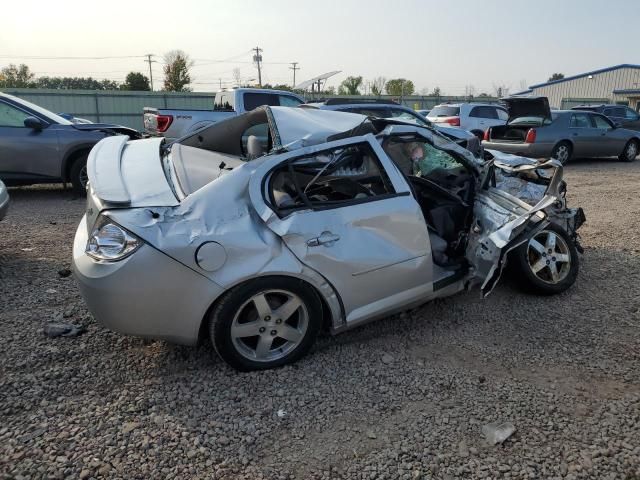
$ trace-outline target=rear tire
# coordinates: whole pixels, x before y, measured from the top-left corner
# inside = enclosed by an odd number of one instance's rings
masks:
[[[566,290],[574,284],[579,271],[579,257],[575,244],[564,229],[552,223],[532,237],[529,241],[514,250],[510,256],[510,260],[514,262],[512,276],[521,289],[526,292],[531,292],[542,295],[551,295],[560,293]]]
[[[82,154],[74,160],[69,173],[69,178],[72,184],[74,192],[79,195],[86,195],[86,186],[88,181],[87,170],[87,160],[88,154]]]
[[[294,362],[307,353],[313,344],[322,324],[322,304],[315,291],[302,281],[285,277],[266,277],[252,280],[233,288],[222,297],[210,314],[209,334],[215,349],[220,357],[233,368],[243,371],[271,369]]]
[[[639,145],[637,140],[632,139],[628,141],[619,157],[618,157],[620,161],[629,162],[634,162],[639,152]]]
[[[557,159],[561,164],[565,165],[571,159],[572,155],[572,147],[570,143],[565,141],[561,141],[554,147],[551,153],[551,158]]]

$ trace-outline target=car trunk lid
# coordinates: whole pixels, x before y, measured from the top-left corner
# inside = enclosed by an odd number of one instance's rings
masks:
[[[527,117],[533,117],[540,118],[540,126],[546,121],[552,121],[551,111],[547,97],[510,97],[501,99],[507,106],[509,117],[507,124],[509,124],[515,119]]]
[[[87,163],[87,170],[91,192],[104,204],[126,207],[172,206],[179,203],[178,199],[168,181],[163,167],[160,148],[164,139],[154,138],[131,141],[125,136],[113,136],[104,139],[97,143],[91,151]]]

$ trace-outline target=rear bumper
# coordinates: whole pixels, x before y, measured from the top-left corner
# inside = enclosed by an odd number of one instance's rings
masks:
[[[224,291],[218,285],[148,245],[144,245],[130,256],[119,262],[98,262],[84,253],[88,234],[84,216],[75,235],[73,251],[73,270],[82,295],[95,319],[108,328],[119,333],[147,338],[161,339],[180,344],[192,345],[197,342],[201,324],[211,304]]]
[[[528,143],[505,143],[493,141],[483,141],[482,144],[483,148],[496,150],[505,153],[534,158],[549,158],[553,148],[553,144],[537,143],[530,144]]]

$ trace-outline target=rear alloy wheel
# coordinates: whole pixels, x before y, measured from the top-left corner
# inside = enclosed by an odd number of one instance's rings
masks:
[[[69,175],[73,188],[73,189],[77,194],[82,195],[86,194],[86,187],[88,182],[87,165],[87,156],[86,154],[77,158],[72,165]]]
[[[576,280],[579,269],[579,257],[574,243],[569,237],[565,230],[555,224],[551,224],[536,234],[527,242],[515,250],[511,257],[516,262],[516,279],[525,291],[532,291],[539,294],[547,295],[559,293],[569,288]]]
[[[635,160],[638,155],[639,151],[638,142],[635,140],[631,140],[626,144],[622,154],[618,157],[622,161],[631,162]]]
[[[293,362],[306,353],[312,345],[319,330],[322,319],[320,302],[313,290],[300,281],[279,277],[271,277],[254,280],[235,288],[225,295],[214,309],[211,316],[210,333],[216,351],[226,362],[236,369],[245,371],[273,368]]]
[[[551,158],[557,159],[561,164],[565,165],[571,158],[572,152],[572,148],[570,144],[566,142],[561,142],[555,146],[551,154]]]

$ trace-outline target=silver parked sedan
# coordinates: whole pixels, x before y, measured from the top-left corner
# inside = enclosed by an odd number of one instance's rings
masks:
[[[515,97],[502,100],[508,105],[509,119],[506,125],[492,127],[485,132],[483,147],[509,153],[537,158],[555,158],[564,164],[572,158],[592,158],[617,157],[623,161],[634,161],[640,152],[640,132],[625,129],[614,123],[604,115],[594,112],[570,110],[566,111],[551,111],[546,97]]]
[[[264,107],[205,128],[169,145],[159,138],[129,141],[124,137],[109,137],[98,143],[89,156],[87,210],[76,232],[72,263],[83,295],[95,318],[109,328],[123,333],[193,345],[202,336],[210,338],[220,356],[233,367],[245,370],[270,368],[294,361],[308,351],[321,328],[336,333],[407,308],[478,285],[484,296],[494,288],[508,259],[525,289],[545,294],[561,292],[575,283],[579,261],[576,231],[584,219],[581,209],[567,208],[561,164],[554,160],[544,162],[492,152],[482,161],[432,129],[350,113],[283,107]]]

